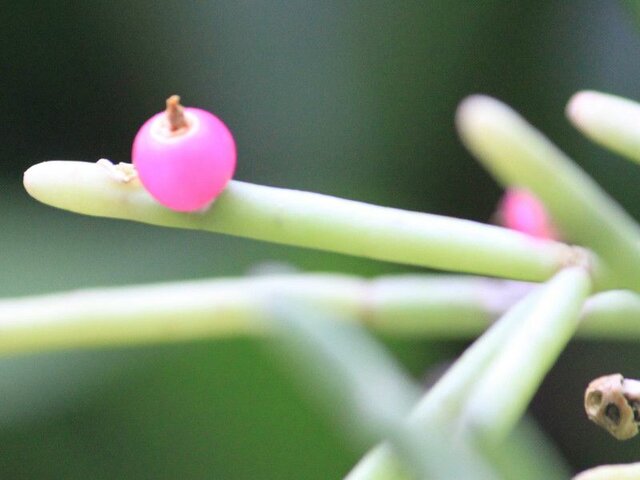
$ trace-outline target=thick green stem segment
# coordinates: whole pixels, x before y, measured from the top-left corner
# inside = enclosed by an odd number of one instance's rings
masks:
[[[418,479],[434,478],[455,480],[472,477],[481,480],[494,480],[498,478],[483,458],[461,439],[452,438],[450,430],[435,422],[429,426],[429,435],[415,425],[405,421],[406,413],[417,400],[420,390],[392,358],[362,328],[321,312],[305,303],[297,304],[295,300],[285,296],[273,304],[276,333],[278,352],[284,354],[284,364],[298,376],[306,391],[312,392],[312,398],[324,406],[333,405],[327,413],[352,435],[360,434],[364,440],[373,441],[387,438],[403,460],[403,464]]]
[[[629,291],[624,290],[603,292],[593,296],[587,300],[583,309],[582,319],[578,333],[585,338],[637,341],[640,337],[640,295]]]
[[[413,480],[411,475],[389,443],[387,442],[377,446],[366,454],[354,467],[343,480]]]
[[[204,338],[261,334],[272,329],[272,320],[264,303],[287,296],[326,312],[355,320],[378,331],[393,335],[413,337],[417,334],[443,338],[469,337],[483,329],[530,288],[529,284],[469,277],[426,276],[408,275],[383,277],[375,280],[332,274],[298,274],[164,284],[149,286],[89,290],[0,301],[0,355],[61,349],[176,341]]]
[[[531,292],[513,307],[466,351],[418,404],[409,416],[409,422],[428,428],[433,422],[457,420],[462,415],[461,424],[464,430],[470,429],[491,441],[504,437],[522,414],[537,386],[577,327],[580,309],[590,289],[590,281],[587,271],[575,266],[560,273],[544,286]],[[348,476],[346,480],[406,480],[408,476],[402,474],[402,465],[390,446],[383,443],[364,457]]]
[[[347,276],[326,274],[301,274],[191,282],[89,290],[13,299],[0,300],[0,355],[43,351],[65,348],[86,348],[245,335],[260,335],[271,330],[271,319],[263,308],[264,301],[289,295],[325,311],[351,318],[374,330],[391,336],[413,338],[469,339],[477,335],[531,288],[531,284],[470,277],[399,275],[370,280]],[[609,291],[592,296],[585,304],[578,334],[588,338],[607,338],[619,340],[637,340],[640,336],[640,295],[627,291]],[[443,392],[452,400],[459,388],[467,389],[483,361],[474,353],[469,361],[458,362],[431,393],[432,400],[420,407],[427,412]],[[490,329],[478,344],[463,355],[464,359],[479,347],[490,353],[498,350],[497,344],[504,343],[504,333],[495,341],[487,342],[504,319]],[[456,373],[460,368],[468,373]]]
[[[539,297],[524,314],[518,327],[478,379],[466,398],[460,421],[463,429],[471,431],[484,442],[488,440],[494,444],[504,439],[522,415],[541,382],[577,329],[582,307],[591,289],[591,283],[587,271],[577,266],[561,272],[545,285],[539,293]]]
[[[532,419],[524,417],[515,430],[504,443],[489,456],[493,467],[497,470],[501,478],[516,478],[520,480],[565,480],[570,477],[569,470],[563,459]],[[371,480],[415,480],[400,463],[388,444],[384,444],[371,451],[344,480],[366,479]],[[393,460],[379,465],[374,461],[367,461],[377,457]],[[458,476],[457,479],[478,478],[473,474],[465,476]],[[455,451],[454,447],[449,442],[448,447]],[[539,458],[545,458],[542,463]]]
[[[459,413],[460,408],[465,399],[465,395],[480,376],[482,372],[495,356],[518,326],[523,316],[537,300],[539,293],[535,290],[522,299],[504,315],[470,347],[462,355],[434,386],[421,399],[409,416],[409,422],[427,429],[433,424],[440,421],[452,421]],[[410,478],[401,473],[405,470],[389,444],[382,444],[370,451],[352,470],[345,480],[404,480]]]
[[[582,91],[573,96],[567,107],[567,116],[578,129],[593,141],[634,161],[640,163],[640,104],[624,98],[608,94],[590,91]]]
[[[178,228],[198,229],[279,243],[342,253],[405,264],[534,281],[546,280],[563,267],[577,262],[575,249],[558,242],[538,240],[514,231],[464,220],[381,207],[312,193],[261,186],[240,182],[231,182],[223,193],[206,212],[190,214],[173,212],[156,203],[136,180],[125,181],[116,169],[84,162],[50,161],[33,166],[24,175],[25,188],[33,197],[46,204],[83,214],[125,219]]]
[[[640,463],[633,463],[631,464],[605,465],[584,471],[573,478],[573,480],[636,480],[640,478]]]
[[[617,286],[639,290],[638,273],[640,269],[640,229],[630,216],[560,150],[509,107],[494,99],[483,96],[474,96],[465,100],[458,109],[457,124],[462,138],[467,147],[488,169],[505,186],[529,189],[543,201],[562,233],[572,241],[590,248],[613,270]]]

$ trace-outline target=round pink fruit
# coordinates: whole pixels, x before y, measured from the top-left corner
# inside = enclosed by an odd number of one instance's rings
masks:
[[[236,163],[236,147],[233,137],[224,123],[211,113],[197,108],[183,108],[179,102],[179,97],[174,95],[167,100],[167,109],[151,118],[141,127],[134,140],[132,151],[132,159],[140,180],[149,193],[161,204],[173,210],[187,212],[200,210],[207,207],[223,190],[234,174]]]

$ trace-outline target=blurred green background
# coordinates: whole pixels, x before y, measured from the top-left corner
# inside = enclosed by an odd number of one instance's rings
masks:
[[[326,193],[375,203],[486,221],[492,213],[501,191],[460,146],[452,124],[455,107],[464,96],[478,91],[496,96],[513,105],[564,148],[637,218],[640,214],[640,170],[587,143],[564,121],[563,106],[574,91],[588,87],[640,99],[640,36],[629,10],[617,2],[595,1],[544,2],[534,1],[267,1],[165,2],[115,0],[108,2],[5,2],[2,7],[0,99],[2,113],[0,124],[0,295],[7,297],[77,288],[245,274],[266,261],[283,262],[307,271],[341,271],[367,275],[406,271],[404,267],[196,232],[180,231],[71,215],[35,203],[21,189],[22,172],[33,163],[49,159],[129,161],[130,142],[143,121],[162,108],[165,97],[179,92],[185,104],[214,110],[234,131],[239,152],[238,180]],[[254,339],[238,339],[167,346],[59,353],[0,360],[0,478],[124,478],[329,479],[342,477],[368,446],[346,444],[346,436],[318,411]],[[640,345],[575,341],[561,358],[533,403],[534,414],[575,471],[604,462],[640,460],[637,442],[619,443],[587,422],[581,408],[583,387],[593,376],[619,371],[628,376],[640,376]],[[385,342],[419,379],[433,366],[456,355],[465,345],[452,342]]]

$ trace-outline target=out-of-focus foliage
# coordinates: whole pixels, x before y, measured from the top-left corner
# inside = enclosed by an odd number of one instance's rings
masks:
[[[338,270],[370,275],[402,269],[397,266],[204,234],[74,216],[36,204],[20,189],[21,174],[28,165],[50,158],[128,161],[131,141],[141,122],[162,108],[165,96],[180,92],[185,103],[216,111],[234,131],[239,149],[239,180],[311,190],[393,206],[484,220],[490,217],[500,191],[460,146],[453,130],[453,112],[461,97],[480,91],[506,100],[554,139],[637,218],[640,214],[637,168],[587,143],[563,118],[564,104],[575,90],[591,88],[636,98],[640,97],[640,38],[629,10],[615,2],[457,1],[401,2],[161,2],[11,2],[3,6],[0,147],[0,296],[10,296],[82,287],[242,274],[265,260],[285,261],[305,270]],[[131,478],[328,479],[344,474],[368,445],[352,445],[302,396],[253,339],[95,352],[65,353],[0,360],[0,476],[4,478]],[[640,364],[640,348],[633,345],[576,342],[563,356],[534,403],[534,413],[576,470],[604,462],[638,460],[637,445],[616,443],[587,422],[580,408],[583,388],[590,378],[616,370],[633,377]],[[417,342],[393,345],[395,352],[418,378],[438,361],[452,357],[460,346]]]

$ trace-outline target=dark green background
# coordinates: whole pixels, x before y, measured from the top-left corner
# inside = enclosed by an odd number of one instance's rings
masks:
[[[376,203],[485,221],[490,217],[501,191],[460,146],[452,124],[455,107],[464,96],[478,91],[496,96],[513,105],[563,147],[636,217],[640,214],[640,169],[589,144],[564,121],[563,106],[574,91],[588,87],[640,99],[640,38],[632,17],[621,4],[604,1],[530,2],[518,1],[281,1],[162,2],[117,0],[108,2],[3,2],[0,41],[0,296],[14,296],[75,288],[243,274],[265,261],[285,262],[303,270],[352,272],[367,275],[407,270],[393,265],[213,235],[75,216],[36,204],[21,189],[22,171],[35,162],[52,159],[128,161],[132,138],[144,120],[159,110],[168,94],[180,93],[185,104],[214,110],[233,130],[239,149],[238,180],[310,190]],[[328,479],[341,477],[367,446],[348,444],[345,435],[315,409],[255,340],[241,339],[156,347],[51,354],[0,360],[0,478],[129,478]],[[574,342],[560,360],[534,402],[534,412],[575,470],[605,462],[640,459],[637,442],[618,443],[588,423],[581,410],[582,387],[594,376],[615,371],[640,376],[640,345]],[[419,379],[435,362],[453,357],[464,345],[415,341],[389,345]]]

